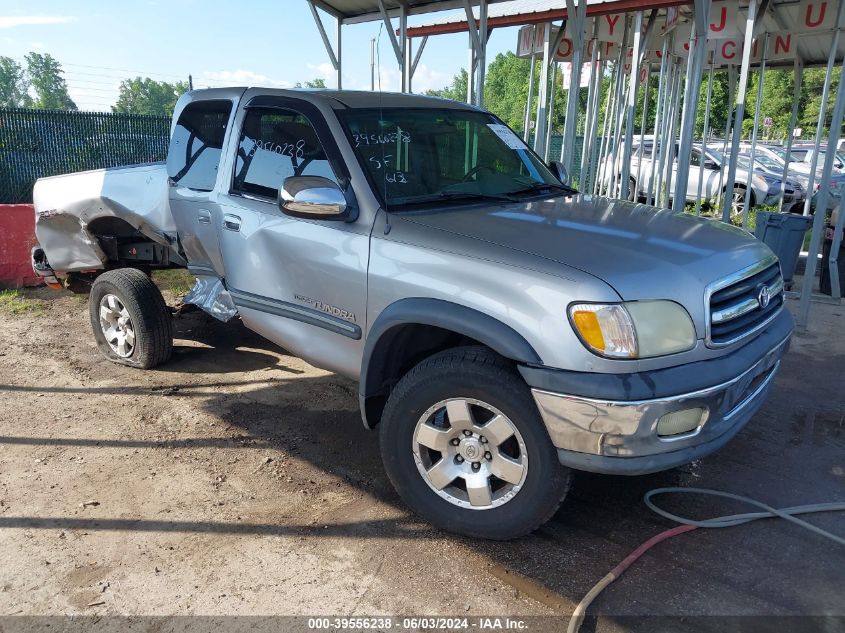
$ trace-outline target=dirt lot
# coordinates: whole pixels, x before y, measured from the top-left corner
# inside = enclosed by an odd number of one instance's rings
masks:
[[[90,333],[86,305],[81,298],[41,288],[0,302],[0,614],[164,615],[285,614],[327,615],[415,614],[565,616],[583,593],[642,541],[670,525],[644,508],[640,497],[649,488],[668,485],[711,487],[746,494],[780,506],[845,499],[845,424],[843,308],[817,306],[813,334],[799,333],[765,409],[718,455],[666,473],[636,479],[577,474],[570,495],[552,521],[533,536],[507,544],[479,542],[439,533],[409,513],[394,494],[379,463],[376,434],[362,429],[353,382],[313,368],[238,326],[221,324],[198,312],[177,318],[174,360],[159,370],[146,372],[115,366],[99,356]],[[600,597],[584,630],[614,631],[635,628],[627,615],[845,615],[845,554],[824,540],[782,522],[768,521],[728,530],[698,530],[657,547]],[[736,511],[737,507],[707,500],[671,500],[672,509],[703,517]],[[811,521],[842,534],[842,514],[812,517]]]

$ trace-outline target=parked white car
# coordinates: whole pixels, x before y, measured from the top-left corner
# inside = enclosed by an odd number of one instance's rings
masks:
[[[689,172],[685,198],[687,202],[695,202],[699,195],[699,180],[703,178],[700,190],[701,199],[714,204],[726,192],[727,162],[720,151],[707,147],[702,170],[702,146],[694,145],[692,151],[690,164],[684,168]],[[647,138],[643,143],[643,156],[641,168],[639,158],[640,141],[635,139],[632,149],[628,199],[644,198],[650,186],[652,174],[652,152],[654,141]],[[778,203],[781,195],[781,179],[756,170],[752,173],[750,207],[758,205],[774,205]],[[748,178],[747,163],[745,167],[738,165],[735,176],[732,210],[733,215],[741,214],[744,208]],[[675,159],[672,169],[670,198],[674,196],[674,186],[677,181],[678,163]],[[787,182],[787,196],[795,196],[794,183]],[[620,160],[616,159],[615,164],[617,175],[616,182],[619,183]],[[603,174],[606,182],[614,171],[606,168]],[[659,154],[659,143],[655,155]],[[656,185],[650,189],[655,192]]]

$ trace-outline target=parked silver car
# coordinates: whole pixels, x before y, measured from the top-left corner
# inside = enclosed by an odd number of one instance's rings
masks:
[[[97,346],[108,360],[145,369],[168,361],[172,347],[171,318],[160,293],[143,269],[183,265],[198,278],[187,299],[221,320],[239,317],[246,326],[313,364],[359,381],[360,410],[366,428],[379,428],[382,458],[389,478],[407,504],[439,527],[475,537],[507,539],[529,532],[552,516],[568,490],[571,469],[631,475],[671,468],[716,451],[739,432],[761,406],[788,346],[793,324],[784,306],[782,273],[774,253],[743,230],[717,222],[621,201],[581,195],[564,185],[559,165],[548,166],[494,115],[462,103],[410,95],[234,88],[193,91],[181,97],[176,107],[167,164],[96,171],[42,179],[35,186],[36,232],[35,269],[48,280],[89,292],[90,319]]]
[[[726,182],[728,170],[727,161],[720,151],[708,145],[704,157],[704,164],[702,169],[702,146],[696,144],[692,150],[690,164],[684,168],[689,172],[685,197],[686,201],[692,203],[700,196],[703,201],[714,204],[721,199],[727,189]],[[642,166],[640,166],[639,153],[640,143],[637,139],[632,145],[629,190],[628,198],[632,200],[644,198],[649,190],[652,174],[652,151],[654,141],[648,138],[642,142],[643,152]],[[763,205],[773,205],[779,203],[781,192],[781,178],[754,169],[750,182],[751,187],[750,206]],[[748,185],[748,164],[737,166],[735,177],[732,204],[732,216],[743,213]],[[672,166],[670,198],[674,197],[678,170],[677,158]],[[793,197],[795,193],[793,182],[787,182],[787,196]],[[606,179],[614,172],[608,165],[604,172]],[[616,182],[619,177],[619,158],[614,161],[617,172]],[[660,179],[661,186],[665,186],[665,179]],[[658,156],[659,142],[654,155]],[[656,182],[650,189],[655,190],[657,186]]]

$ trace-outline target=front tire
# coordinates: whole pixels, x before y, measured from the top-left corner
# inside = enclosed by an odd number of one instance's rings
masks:
[[[173,340],[171,316],[164,300],[158,288],[147,275],[136,269],[126,268],[105,272],[94,281],[89,297],[89,312],[93,333],[99,349],[108,360],[120,364],[144,369],[148,369],[164,363],[171,357]]]
[[[485,348],[463,347],[441,352],[421,362],[402,378],[389,397],[380,424],[380,439],[382,458],[389,478],[402,498],[414,511],[439,528],[467,536],[499,540],[513,539],[531,532],[548,520],[558,508],[569,487],[570,470],[562,467],[528,388],[522,379],[506,361]]]

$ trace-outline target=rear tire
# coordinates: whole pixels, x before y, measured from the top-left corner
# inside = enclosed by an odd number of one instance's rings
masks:
[[[136,269],[126,268],[105,272],[94,281],[89,297],[89,312],[93,333],[99,349],[108,360],[120,364],[143,369],[149,369],[167,361],[171,357],[173,340],[171,315],[158,288],[147,275]]]
[[[508,362],[483,347],[462,347],[441,352],[421,362],[402,378],[389,397],[380,424],[380,440],[382,457],[388,476],[401,497],[414,511],[439,528],[466,536],[500,540],[513,539],[533,531],[549,519],[558,508],[569,487],[570,471],[559,464],[557,455],[527,385]]]

